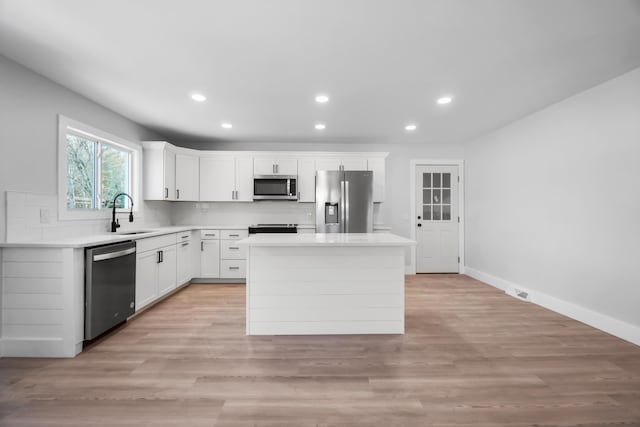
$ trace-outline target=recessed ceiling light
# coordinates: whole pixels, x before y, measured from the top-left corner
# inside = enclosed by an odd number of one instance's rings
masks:
[[[318,95],[315,97],[315,101],[318,103],[326,103],[329,101],[329,97],[327,95],[321,94],[322,95]]]
[[[225,129],[230,129],[234,126],[230,123],[228,123],[226,122],[221,124],[221,127]]]
[[[417,129],[417,125],[413,124],[409,124],[405,126],[405,130],[411,132],[416,130]]]
[[[452,102],[452,97],[450,96],[443,96],[439,98],[438,97],[437,102],[438,104],[443,105],[448,104]]]
[[[207,97],[202,94],[198,93],[195,93],[191,95],[192,100],[196,101],[197,102],[202,102],[206,101]]]
[[[317,123],[319,124],[315,124],[315,129],[318,130],[324,130],[326,127],[326,125],[322,123]]]

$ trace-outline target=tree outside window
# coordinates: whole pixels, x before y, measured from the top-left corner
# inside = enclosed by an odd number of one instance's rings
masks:
[[[94,209],[111,208],[113,199],[117,193],[122,192],[130,193],[131,181],[131,152],[121,147],[83,136],[68,133],[66,136],[67,162],[67,209]],[[128,198],[119,198],[116,202],[116,208],[129,208]]]

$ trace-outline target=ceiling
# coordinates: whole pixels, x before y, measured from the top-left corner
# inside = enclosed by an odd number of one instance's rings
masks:
[[[632,69],[640,66],[640,1],[612,0],[376,0],[135,0],[88,1],[84,0],[0,0],[0,53],[77,92],[173,140],[300,141],[455,143],[477,136]],[[445,94],[454,95],[452,104],[437,106],[436,99]],[[205,103],[195,103],[189,96],[196,91],[207,96]],[[313,97],[320,93],[329,94],[330,102],[317,104]],[[413,122],[418,130],[409,133],[403,128]],[[327,125],[323,132],[313,129],[319,121]],[[222,129],[222,122],[232,122],[233,129]]]

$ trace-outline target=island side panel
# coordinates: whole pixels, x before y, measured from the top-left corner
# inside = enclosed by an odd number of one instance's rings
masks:
[[[249,266],[247,281],[247,334],[254,335],[345,334],[404,334],[404,251],[402,247],[336,246],[264,247],[250,247]]]

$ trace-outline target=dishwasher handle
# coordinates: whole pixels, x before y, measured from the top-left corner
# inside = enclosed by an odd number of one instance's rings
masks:
[[[118,251],[102,254],[96,255],[93,256],[93,260],[94,262],[118,258],[124,256],[137,252],[135,247],[132,248],[126,249]]]

